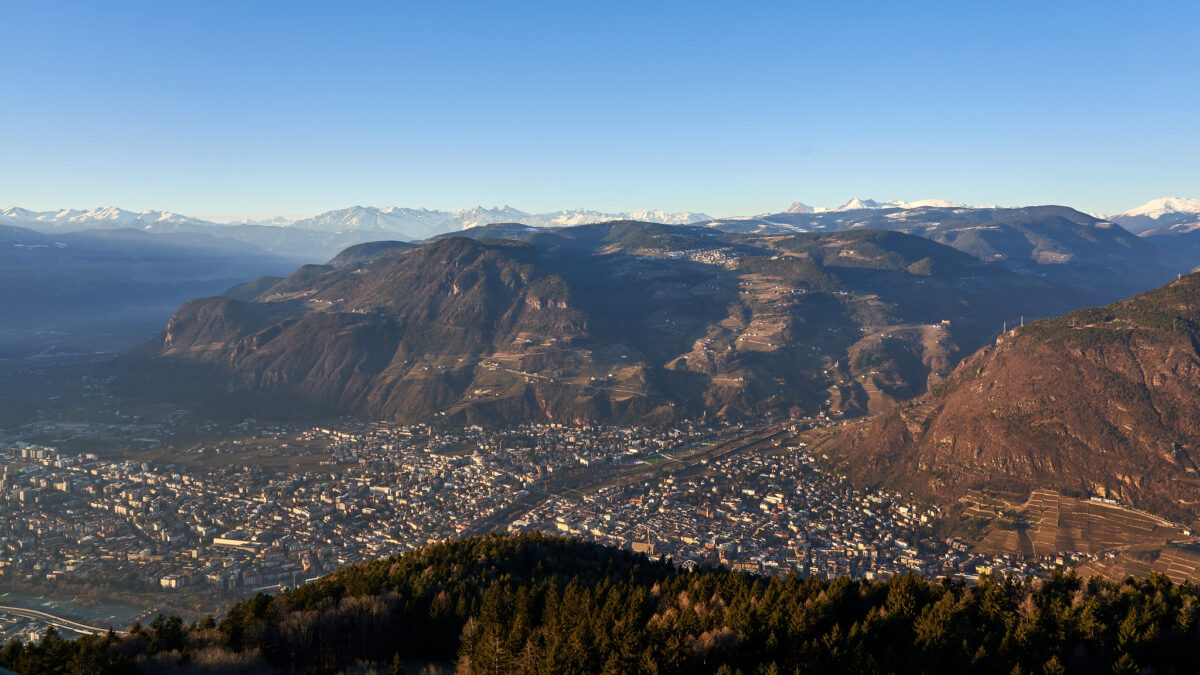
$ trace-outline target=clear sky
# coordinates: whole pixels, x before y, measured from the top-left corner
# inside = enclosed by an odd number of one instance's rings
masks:
[[[853,196],[906,200],[940,198],[980,205],[1060,203],[1107,214],[1162,196],[1200,197],[1200,2],[677,2],[174,2],[0,2],[0,206],[159,209],[206,216],[302,215],[358,204],[456,208],[507,203],[524,210],[661,208],[731,215],[781,210],[794,200],[832,207]]]

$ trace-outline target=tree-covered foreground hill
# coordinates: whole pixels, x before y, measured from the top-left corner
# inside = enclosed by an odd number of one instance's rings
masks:
[[[431,662],[469,673],[681,673],[971,672],[976,673],[1192,673],[1200,662],[1200,591],[1194,585],[1175,585],[1161,576],[1115,583],[1063,574],[1041,581],[983,577],[978,585],[905,576],[883,582],[766,577],[720,570],[685,571],[610,547],[541,535],[479,537],[434,545],[404,555],[353,566],[279,596],[260,595],[232,606],[222,619],[189,625],[164,616],[128,635],[65,641],[52,635],[33,645],[11,644],[0,652],[0,665],[21,673],[232,672],[400,672],[406,665]]]

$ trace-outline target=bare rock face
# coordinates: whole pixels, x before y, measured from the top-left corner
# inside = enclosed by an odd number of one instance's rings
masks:
[[[849,470],[862,479],[899,486],[945,501],[954,501],[973,488],[1020,491],[1048,488],[1072,495],[1110,498],[1169,517],[1194,519],[1200,512],[1200,352],[1200,275],[1193,274],[1154,291],[1101,308],[1083,310],[1011,330],[958,365],[949,378],[922,399],[834,437],[822,451],[846,461]]]

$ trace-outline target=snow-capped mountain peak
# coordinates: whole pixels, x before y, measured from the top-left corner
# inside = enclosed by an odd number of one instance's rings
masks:
[[[1141,216],[1155,218],[1160,218],[1166,215],[1178,213],[1187,214],[1200,214],[1200,199],[1192,199],[1176,197],[1170,197],[1152,200],[1140,206],[1118,214],[1115,214],[1111,217],[1126,216]]]
[[[906,202],[902,201],[879,201],[872,199],[863,199],[855,197],[835,209],[817,208],[816,212],[831,211],[846,211],[870,209],[885,209],[889,208],[910,209],[930,207],[937,208],[962,208],[966,205],[939,199],[929,199]]]
[[[445,233],[493,223],[517,223],[539,227],[568,226],[629,219],[669,224],[690,224],[710,220],[711,216],[701,213],[681,212],[677,213],[648,209],[617,213],[578,209],[532,215],[508,205],[488,207],[480,205],[471,208],[449,211],[394,206],[374,207],[357,205],[295,220],[277,218],[266,220],[247,221],[248,224],[288,227],[325,233],[362,233],[366,236],[419,240]],[[0,224],[29,228],[45,232],[62,232],[92,229],[135,228],[154,231],[177,229],[181,226],[221,226],[219,224],[166,211],[150,211],[134,212],[111,206],[87,210],[69,209],[39,212],[13,206],[0,210]]]
[[[895,204],[890,202],[881,202],[871,199],[861,199],[857,197],[853,197],[848,201],[835,209],[833,210],[841,211],[886,208]]]
[[[810,206],[799,201],[794,201],[786,211],[786,213],[812,213],[815,211],[814,207]]]
[[[453,220],[457,221],[458,225],[457,229],[463,229],[501,222],[522,222],[531,215],[508,206],[485,208],[481,204],[472,208],[456,211],[451,214]]]
[[[1169,197],[1152,200],[1140,206],[1110,216],[1107,218],[1136,234],[1160,228],[1189,228],[1200,224],[1200,199],[1193,199],[1177,197]]]
[[[419,240],[446,233],[494,223],[516,223],[538,227],[571,226],[625,219],[630,219],[671,224],[688,224],[710,220],[708,215],[697,213],[672,213],[655,210],[636,210],[631,212],[609,213],[584,209],[574,209],[548,213],[532,214],[507,205],[488,207],[478,205],[471,208],[449,211],[391,206],[380,208],[359,206],[327,212],[290,223],[293,227],[324,232],[374,231],[409,240]]]
[[[703,213],[689,212],[668,212],[660,210],[652,210],[640,209],[624,213],[618,214],[630,219],[648,222],[677,225],[692,224],[712,219],[709,215]]]
[[[137,228],[148,229],[153,225],[210,224],[206,221],[166,211],[151,211],[133,212],[113,206],[105,206],[90,210],[67,209],[40,212],[14,207],[10,207],[0,211],[0,223],[52,232],[61,232],[90,229]]]

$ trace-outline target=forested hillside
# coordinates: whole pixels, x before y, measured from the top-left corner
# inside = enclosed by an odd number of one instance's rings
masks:
[[[160,618],[126,636],[65,641],[53,636],[27,647],[14,643],[0,651],[0,665],[22,673],[237,672],[397,672],[406,665],[434,663],[463,672],[622,673],[794,673],[862,672],[1085,673],[1193,673],[1200,639],[1200,592],[1192,585],[1174,585],[1161,575],[1117,584],[1060,574],[1043,581],[983,577],[975,587],[958,580],[932,582],[908,575],[882,582],[768,577],[718,570],[685,571],[613,548],[543,535],[481,537],[439,544],[397,557],[346,568],[321,580],[273,597],[261,595],[231,607],[223,618],[185,626],[177,619]]]

